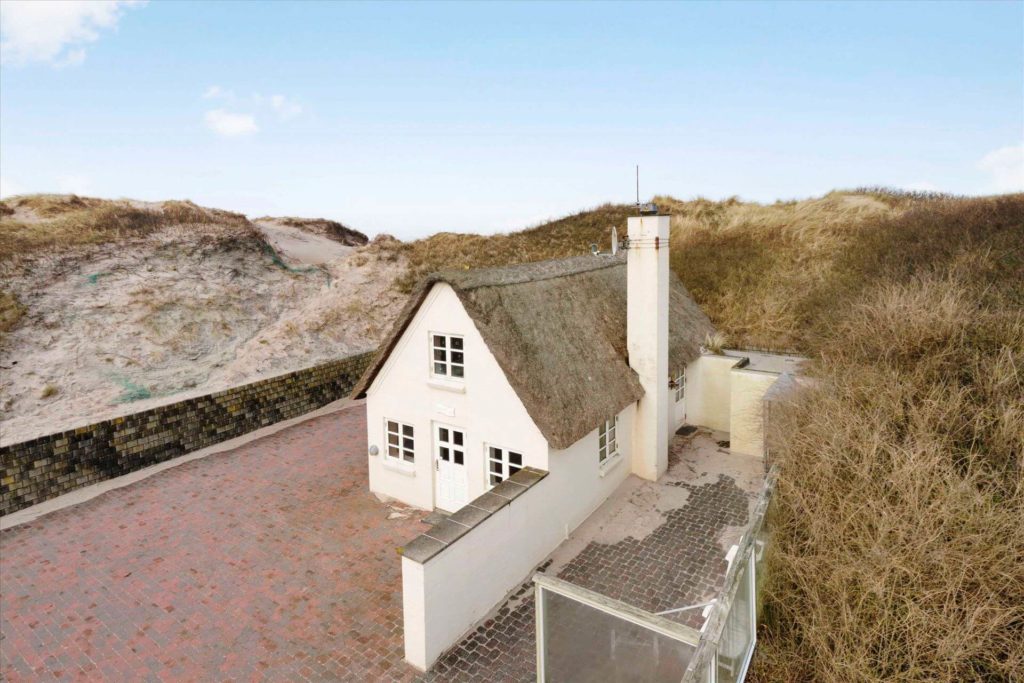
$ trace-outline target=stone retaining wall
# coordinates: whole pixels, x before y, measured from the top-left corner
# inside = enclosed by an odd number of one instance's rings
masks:
[[[126,474],[309,412],[348,395],[372,358],[372,351],[263,380],[15,444],[0,447],[0,515],[6,515],[81,487]]]

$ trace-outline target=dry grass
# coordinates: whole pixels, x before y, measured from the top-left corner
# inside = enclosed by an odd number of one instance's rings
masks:
[[[818,310],[814,388],[806,390],[775,424],[775,453],[783,467],[773,511],[766,610],[752,676],[759,681],[1024,681],[1024,241],[1024,195],[972,200],[926,199],[889,218],[864,224],[833,264],[833,277],[815,299],[838,297]]]
[[[879,217],[891,216],[893,208],[869,196],[833,193],[820,199],[765,205],[743,203],[733,200],[722,202],[698,201],[683,203],[665,197],[655,200],[673,211],[672,267],[719,327],[728,334],[734,344],[764,348],[802,348],[816,333],[807,326],[819,312],[809,300],[832,286],[834,263],[862,225]]]
[[[721,355],[728,344],[726,336],[720,332],[715,332],[707,335],[702,345],[706,351],[715,354]]]
[[[30,195],[10,198],[4,202],[13,212],[0,214],[0,262],[47,250],[53,251],[82,245],[99,244],[148,235],[157,229],[174,225],[202,225],[244,230],[255,236],[255,230],[244,216],[225,211],[203,208],[187,201],[170,201],[157,205],[137,205],[130,202],[78,197],[74,195]]]

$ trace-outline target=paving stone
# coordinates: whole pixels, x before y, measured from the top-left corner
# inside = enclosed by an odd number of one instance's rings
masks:
[[[317,418],[227,452],[180,465],[126,487],[0,533],[0,633],[0,678],[13,683],[63,677],[98,680],[258,680],[480,682],[535,681],[534,588],[528,582],[424,675],[404,663],[400,562],[395,549],[428,529],[421,513],[389,520],[386,507],[367,491],[365,410],[355,407],[340,413]],[[746,524],[749,498],[727,476],[710,483],[666,482],[688,490],[687,504],[665,513],[665,521],[643,538],[627,538],[617,543],[590,543],[558,570],[558,577],[654,612],[692,604],[720,590],[727,563],[718,540],[724,528]],[[699,627],[699,611],[673,617],[682,623]],[[487,514],[458,511],[448,522],[474,517]],[[674,446],[670,462],[680,461]]]
[[[136,483],[0,533],[0,633],[0,679],[14,682],[61,678],[93,680],[303,680],[330,681],[414,680],[418,674],[403,661],[401,567],[396,549],[428,528],[417,515],[388,521],[385,507],[368,491],[364,408],[355,407],[314,419],[230,451],[183,464]]]
[[[747,524],[751,497],[723,474],[716,482],[697,485],[684,481],[665,481],[662,485],[686,488],[690,493],[685,506],[665,512],[666,521],[642,539],[630,538],[612,544],[591,542],[557,572],[559,578],[652,612],[656,612],[703,602],[720,591],[728,565],[718,540],[722,529]],[[533,589],[528,583],[508,600],[496,613],[445,655],[422,681],[535,681],[536,644]],[[698,629],[703,620],[699,609],[665,617]],[[687,440],[677,437],[670,452],[671,466],[679,462]],[[496,644],[481,653],[478,642]]]

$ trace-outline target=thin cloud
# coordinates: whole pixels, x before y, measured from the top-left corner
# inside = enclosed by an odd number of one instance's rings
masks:
[[[219,135],[227,137],[236,137],[249,135],[258,132],[259,128],[253,115],[229,112],[223,109],[215,109],[206,112],[204,118],[208,128]]]
[[[985,155],[978,163],[978,168],[989,174],[990,178],[989,190],[998,193],[1024,191],[1024,143],[1017,145],[1011,145],[993,151]]]
[[[83,45],[97,41],[102,32],[116,29],[125,8],[144,5],[146,0],[57,0],[50,2],[41,2],[34,0],[4,0],[0,5],[0,60],[6,65],[22,66],[33,63],[47,63],[55,67],[78,66],[86,59],[86,49]]]
[[[302,113],[303,107],[297,103],[288,99],[282,95],[273,95],[270,99],[270,103],[272,108],[282,120],[287,120],[295,117]]]
[[[304,112],[303,105],[279,93],[268,97],[255,93],[247,98],[238,98],[234,91],[215,84],[206,87],[202,95],[202,99],[221,102],[222,106],[205,112],[205,121],[208,128],[223,136],[239,136],[252,134],[260,130],[254,113],[237,113],[227,109],[241,109],[273,115],[280,121],[286,121],[295,118]]]

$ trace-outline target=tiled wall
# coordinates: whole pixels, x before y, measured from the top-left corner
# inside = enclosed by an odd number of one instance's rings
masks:
[[[204,448],[280,421],[295,417],[347,396],[374,355],[369,352],[233,388],[15,444],[0,447],[0,515],[5,515],[87,485],[115,477]]]

